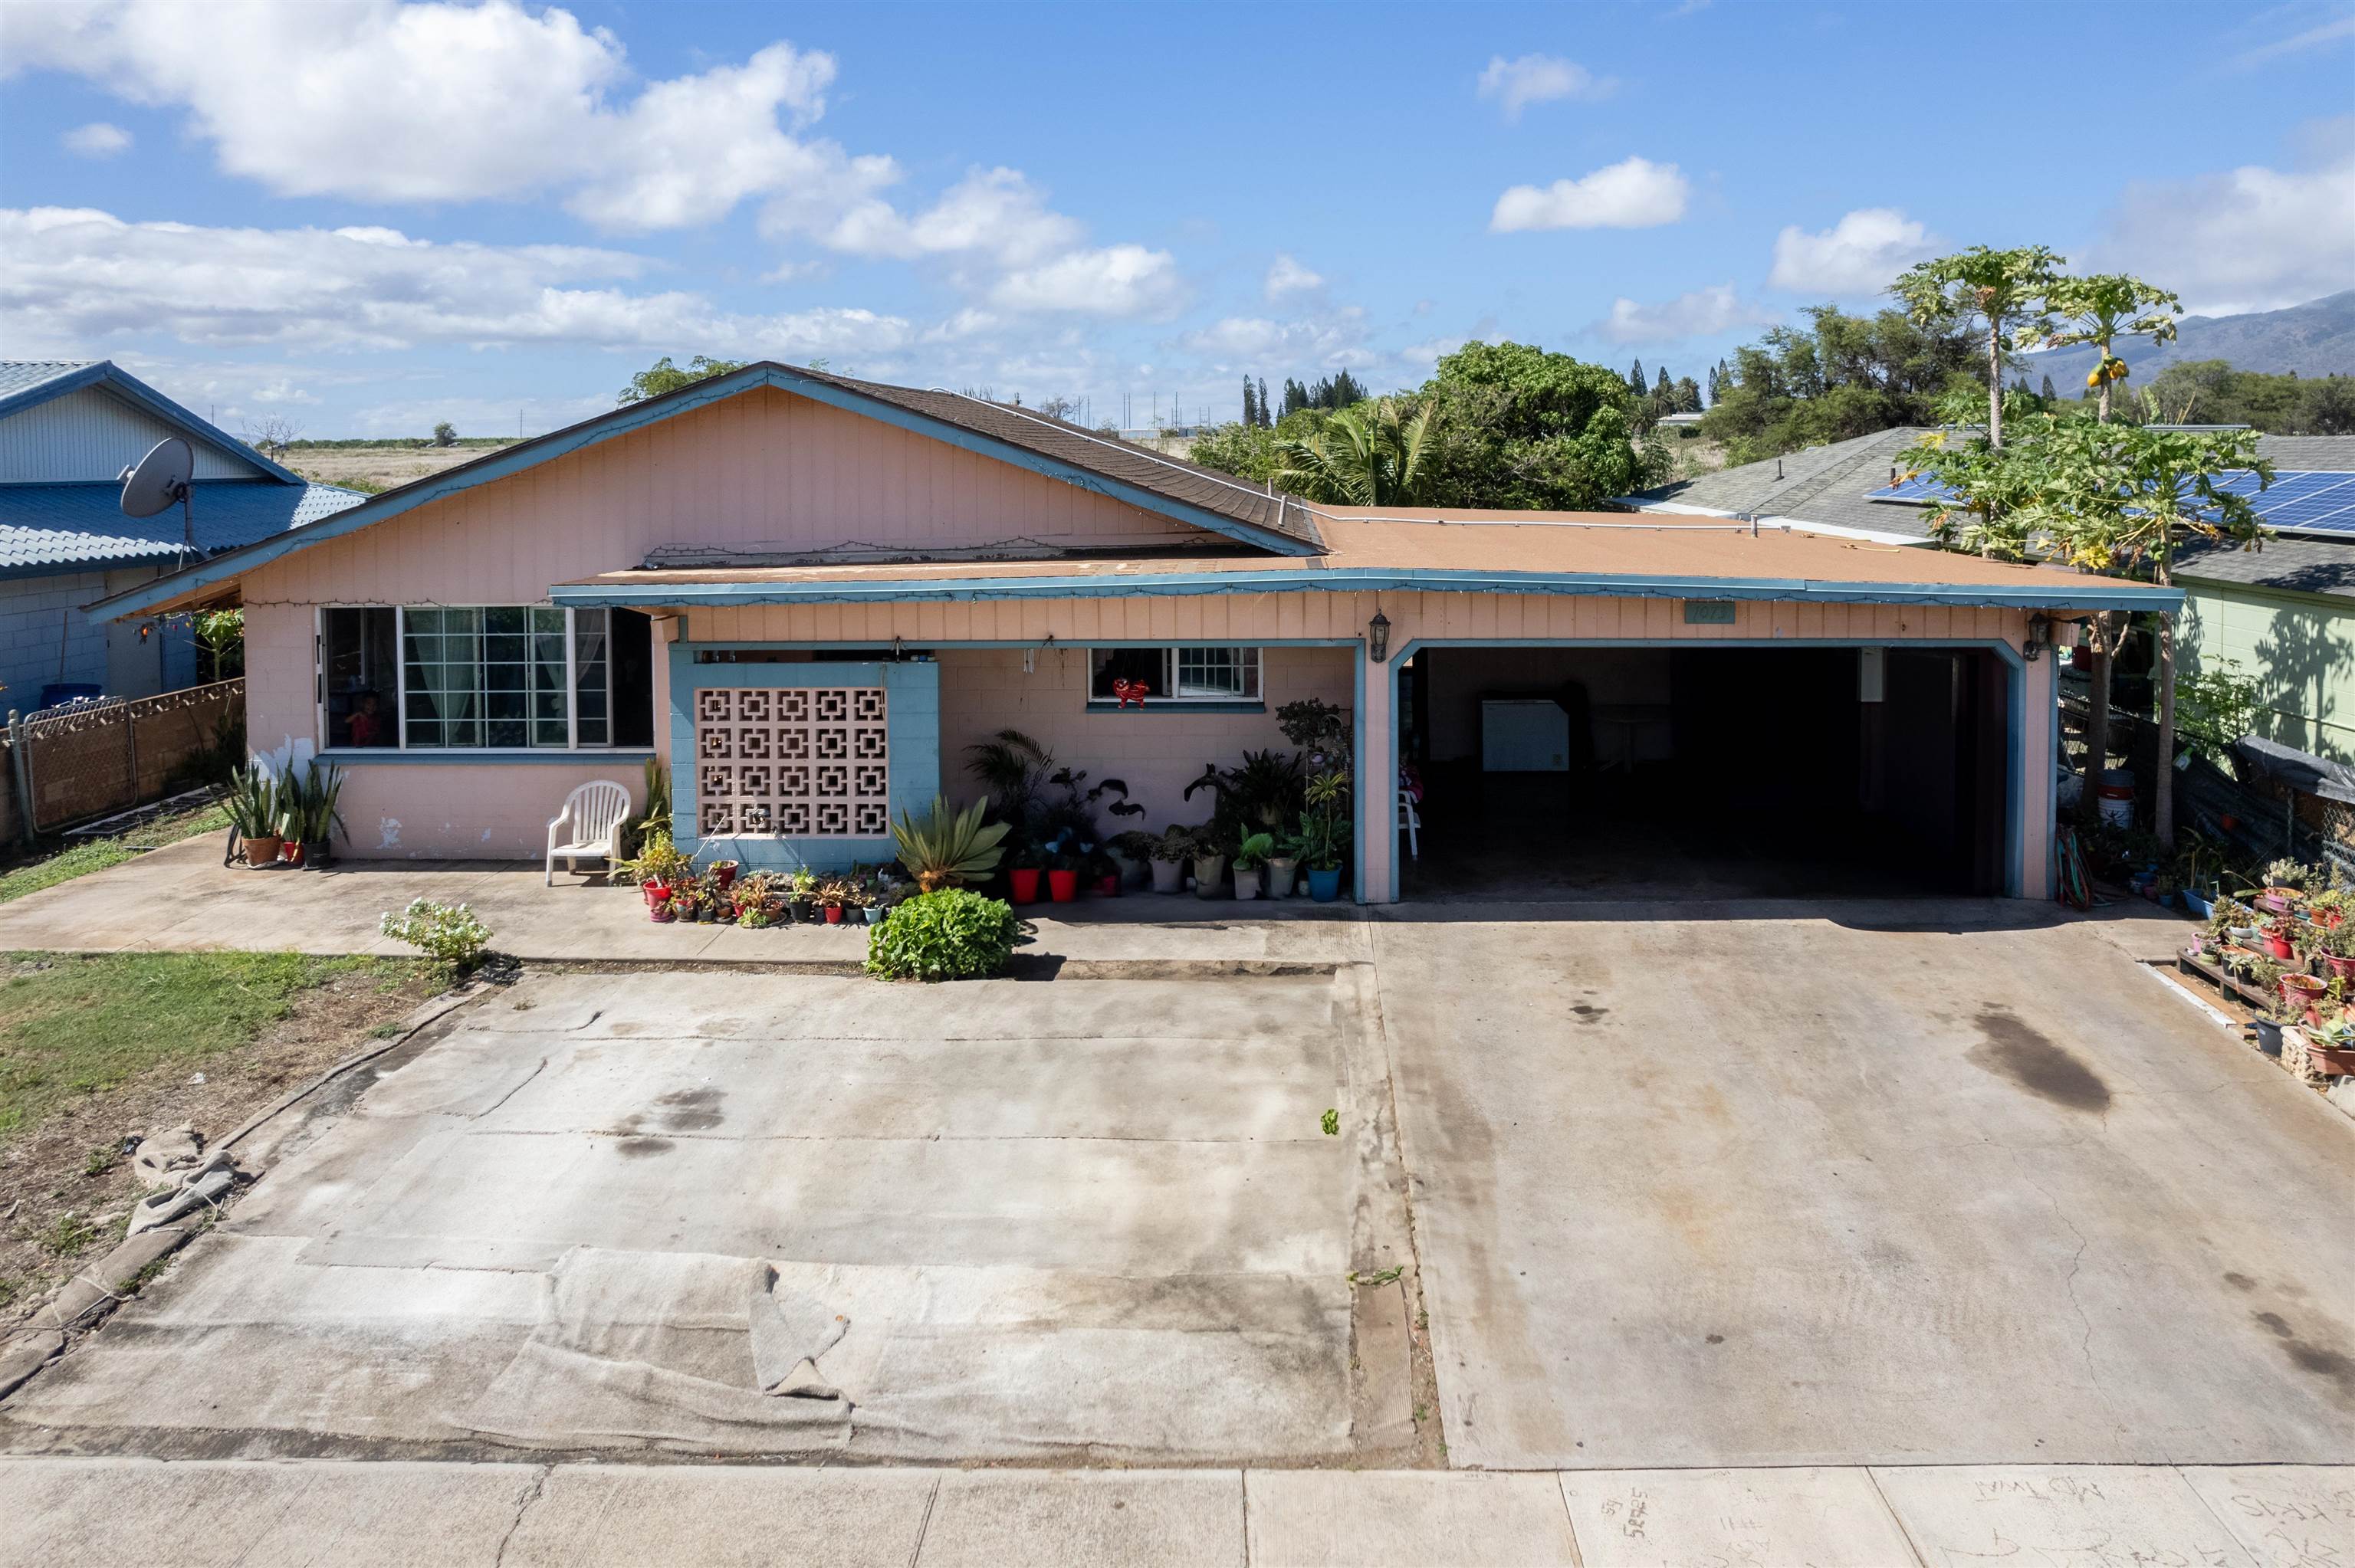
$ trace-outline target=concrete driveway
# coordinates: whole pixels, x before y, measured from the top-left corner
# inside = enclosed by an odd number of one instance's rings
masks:
[[[1374,927],[1375,969],[1392,1060],[1450,1459],[1487,1467],[1679,1467],[1840,1463],[2347,1462],[2355,1448],[2355,1124],[2253,1054],[2083,923],[1950,927],[1942,915],[1987,916],[2005,906],[1825,906],[1764,917],[1676,918],[1673,906],[1541,911],[1402,911]]]
[[[533,1450],[1092,1461],[1399,1457],[1410,1444],[1407,1284],[1352,1285],[1411,1260],[1378,1044],[1365,1034],[1359,969],[1224,979],[885,987],[865,980],[735,973],[537,974],[450,1016],[432,1039],[389,1058],[348,1115],[282,1161],[165,1281],[0,1411],[23,1443],[188,1453],[466,1454]],[[1327,1107],[1348,1118],[1350,1137],[1322,1132]]]

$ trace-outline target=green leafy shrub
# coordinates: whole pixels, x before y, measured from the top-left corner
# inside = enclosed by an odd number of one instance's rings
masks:
[[[1008,961],[1020,924],[1007,903],[965,890],[951,888],[922,894],[900,903],[870,933],[867,966],[869,972],[885,979],[916,979],[929,981],[986,978],[1001,971]]]
[[[491,939],[492,933],[466,905],[444,905],[421,896],[412,901],[400,916],[386,912],[379,921],[383,936],[409,944],[440,964],[462,972],[477,962]]]

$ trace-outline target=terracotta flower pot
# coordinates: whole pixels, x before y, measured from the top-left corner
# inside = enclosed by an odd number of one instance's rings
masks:
[[[1039,901],[1040,872],[1039,868],[1018,867],[1009,870],[1008,876],[1013,902],[1025,904]]]
[[[283,841],[274,836],[262,837],[248,837],[244,842],[244,851],[248,865],[251,867],[265,867],[275,863],[281,856]]]
[[[1053,902],[1061,903],[1074,901],[1078,895],[1078,874],[1076,870],[1050,869],[1046,873],[1050,896]]]
[[[2308,1039],[2307,1049],[2309,1057],[2317,1070],[2328,1075],[2355,1075],[2355,1048],[2324,1046]]]

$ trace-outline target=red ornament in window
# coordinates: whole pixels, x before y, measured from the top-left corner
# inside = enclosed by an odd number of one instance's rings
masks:
[[[1141,710],[1151,689],[1149,683],[1144,680],[1117,677],[1112,683],[1111,688],[1118,707],[1124,708],[1133,703]]]

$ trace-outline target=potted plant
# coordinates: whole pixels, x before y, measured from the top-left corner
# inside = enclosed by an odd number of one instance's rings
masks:
[[[1107,848],[1101,848],[1085,858],[1083,874],[1089,892],[1094,896],[1117,896],[1122,889],[1123,869]]]
[[[1136,830],[1128,830],[1115,835],[1106,842],[1105,852],[1113,862],[1124,888],[1141,888],[1147,885],[1158,839],[1155,835]]]
[[[220,803],[235,832],[242,841],[244,856],[248,867],[266,867],[278,862],[283,839],[280,825],[282,812],[279,782],[257,763],[250,763],[231,773]]]
[[[2326,929],[2336,928],[2345,921],[2350,903],[2349,894],[2337,888],[2328,888],[2313,894],[2307,899],[2306,909],[2308,918]]]
[[[825,922],[830,926],[843,923],[849,890],[846,884],[838,879],[828,879],[819,885],[815,891],[815,901]]]
[[[2286,912],[2302,899],[2312,879],[2311,869],[2292,859],[2282,859],[2270,863],[2263,872],[2263,885],[2254,901],[2258,908],[2276,913]]]
[[[1046,877],[1051,900],[1056,903],[1072,902],[1078,895],[1079,875],[1079,859],[1070,853],[1056,853],[1049,857],[1046,872]]]
[[[673,889],[668,898],[668,907],[675,920],[685,922],[693,922],[698,919],[702,903],[701,890],[691,881],[686,881]]]
[[[666,900],[675,885],[692,871],[689,857],[677,850],[668,833],[655,828],[645,832],[637,855],[613,863],[613,876],[619,881],[637,884],[650,909]]]
[[[2265,920],[2260,928],[2259,942],[2260,948],[2275,959],[2286,961],[2295,957],[2295,945],[2292,938],[2291,923],[2286,916],[2276,915]]]
[[[1026,845],[1013,854],[1007,872],[1012,902],[1026,904],[1038,902],[1047,857],[1039,851]]]
[[[1197,897],[1206,899],[1217,897],[1224,879],[1227,859],[1226,844],[1232,841],[1215,822],[1197,831],[1193,836],[1191,868]]]
[[[716,885],[719,891],[726,892],[730,889],[741,869],[741,863],[734,860],[717,860],[712,862],[709,871],[716,880]]]
[[[1186,863],[1194,854],[1194,834],[1191,829],[1173,824],[1156,839],[1149,853],[1153,891],[1157,894],[1173,895],[1182,892]]]
[[[1337,770],[1316,775],[1306,787],[1307,805],[1300,819],[1301,857],[1308,867],[1310,894],[1317,903],[1330,902],[1338,896],[1340,873],[1349,850],[1348,800],[1349,777]]]
[[[2263,1054],[2278,1058],[2283,1049],[2283,1025],[2279,1021],[2267,1017],[2260,1016],[2248,1020],[2248,1025],[2254,1033],[2256,1045]]]
[[[1239,843],[1232,858],[1234,896],[1239,901],[1251,901],[1259,897],[1262,887],[1262,871],[1274,846],[1273,837],[1265,832],[1246,835]]]
[[[1302,845],[1301,836],[1295,831],[1274,834],[1274,846],[1266,863],[1264,880],[1264,894],[1270,900],[1288,899],[1296,892]]]
[[[2310,1023],[2304,1031],[2309,1059],[2317,1071],[2326,1075],[2355,1075],[2355,1022],[2342,1015],[2327,1022]]]
[[[792,874],[787,900],[793,917],[798,921],[809,921],[816,917],[818,882],[815,873],[805,864],[795,868]]]
[[[2296,1013],[2311,1008],[2319,1001],[2328,989],[2328,982],[2318,977],[2301,973],[2284,973],[2279,978],[2277,984],[2288,1012]]]

